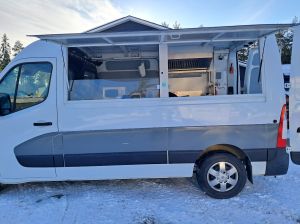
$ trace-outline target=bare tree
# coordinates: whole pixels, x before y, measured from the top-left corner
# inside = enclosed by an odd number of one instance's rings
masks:
[[[293,25],[294,24],[300,23],[300,19],[296,16],[295,16],[292,21]]]
[[[164,22],[161,23],[161,25],[167,28],[169,28],[169,24],[164,21]]]
[[[173,23],[173,28],[176,29],[180,29],[181,27],[180,22],[179,24],[176,20],[174,24]]]

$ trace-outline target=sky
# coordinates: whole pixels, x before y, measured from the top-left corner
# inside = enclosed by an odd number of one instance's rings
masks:
[[[205,26],[239,25],[248,24],[273,23],[290,23],[295,16],[300,17],[300,0],[203,0],[41,0],[0,0],[0,35],[7,34],[12,46],[16,40],[20,40],[25,46],[37,39],[25,35],[34,34],[69,33],[82,32],[122,17],[129,15],[134,16],[160,24],[164,21],[172,26],[175,21],[179,22],[182,28]]]

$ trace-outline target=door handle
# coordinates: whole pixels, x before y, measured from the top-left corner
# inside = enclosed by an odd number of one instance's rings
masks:
[[[35,126],[52,126],[52,122],[36,122],[32,124]]]
[[[297,133],[300,133],[300,127],[297,128]]]

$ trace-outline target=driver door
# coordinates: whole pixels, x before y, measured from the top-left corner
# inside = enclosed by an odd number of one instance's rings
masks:
[[[10,95],[12,107],[9,114],[0,117],[0,141],[1,145],[0,156],[1,161],[0,166],[1,179],[10,179],[12,178],[36,180],[38,178],[47,178],[56,177],[55,172],[53,156],[53,139],[58,132],[57,121],[56,98],[56,58],[50,58],[34,59],[29,59],[16,61],[5,69],[0,77],[0,93],[4,93]]]

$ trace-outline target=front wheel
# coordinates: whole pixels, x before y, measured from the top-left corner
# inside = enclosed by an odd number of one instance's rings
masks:
[[[224,153],[220,153],[207,157],[196,170],[196,175],[198,183],[201,189],[208,195],[214,198],[219,199],[225,199],[233,197],[240,193],[244,187],[246,182],[247,176],[246,170],[245,166],[242,161],[230,154]]]

